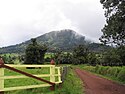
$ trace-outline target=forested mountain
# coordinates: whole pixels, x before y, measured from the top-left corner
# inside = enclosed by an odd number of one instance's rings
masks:
[[[69,51],[71,50],[76,46],[81,44],[86,45],[91,49],[97,51],[95,50],[102,50],[102,48],[100,49],[101,45],[100,47],[100,44],[97,43],[93,44],[95,43],[90,44],[86,39],[85,41],[85,36],[79,34],[74,31],[69,29],[64,29],[66,30],[54,31],[50,32],[42,35],[36,38],[38,43],[40,44],[44,44],[48,46],[48,51],[51,52],[56,51],[54,50],[60,49],[64,51]],[[26,47],[31,41],[29,40],[27,41],[26,41],[22,43],[19,44],[6,47],[0,48],[0,53],[20,53],[24,52]]]

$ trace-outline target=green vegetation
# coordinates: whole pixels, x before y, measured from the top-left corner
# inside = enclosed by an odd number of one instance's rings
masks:
[[[29,89],[25,90],[20,90],[5,92],[5,94],[83,94],[83,89],[81,80],[78,78],[72,69],[69,69],[69,71],[64,82],[59,89],[58,85],[57,84],[55,91],[50,91],[49,87]],[[23,79],[19,78],[21,79],[7,80],[5,80],[5,87],[16,86],[30,85],[39,84],[43,83],[44,82],[37,81],[33,79],[27,78]],[[45,68],[39,69],[32,69],[18,68],[29,73],[36,74],[49,73],[49,70]],[[7,70],[5,70],[5,74],[6,76],[9,75],[7,76],[12,75],[21,75],[19,74],[18,73]],[[44,78],[47,80],[49,80],[49,78]]]
[[[82,45],[80,45],[74,49],[73,52],[73,64],[83,64],[87,63],[88,50],[86,46]]]
[[[124,59],[125,55],[124,51],[125,53],[125,47],[123,46],[117,48],[113,48],[101,54],[101,57],[99,58],[99,62],[101,65],[108,66],[121,66],[125,65],[125,57]]]
[[[83,87],[83,83],[81,81],[79,77],[77,77],[77,76],[72,69],[70,69],[64,82],[62,85],[62,88],[58,90],[57,90],[55,94],[84,94]]]
[[[47,47],[43,45],[42,46],[37,43],[35,38],[30,40],[33,42],[27,46],[25,53],[25,62],[23,63],[28,64],[43,64],[44,60],[44,56],[47,50]]]
[[[50,90],[48,89],[50,88],[34,88],[34,89],[20,90],[8,92],[5,92],[5,94],[55,94],[55,92]]]
[[[5,80],[5,87],[17,86],[21,86],[25,85],[23,86],[28,85],[34,85],[43,83],[43,82],[33,79],[29,78],[25,78],[21,79],[23,78],[19,78],[17,79],[9,79]],[[33,69],[19,68],[17,69],[22,70],[25,72],[30,73],[36,75],[45,74],[49,74],[49,70],[50,72],[49,68],[34,69]],[[11,71],[7,69],[5,69],[5,76],[11,76],[22,75],[16,72]],[[47,77],[43,78],[49,81],[50,79]]]
[[[69,29],[61,30],[59,31],[61,32],[55,31],[51,32],[25,42],[15,45],[7,47],[0,48],[0,53],[2,57],[6,64],[42,64],[45,62],[50,62],[52,58],[53,59],[54,59],[57,65],[60,64],[72,64],[77,65],[81,68],[103,76],[120,82],[125,83],[125,1],[123,0],[100,0],[100,2],[105,10],[106,24],[102,30],[103,35],[100,37],[100,41],[104,44],[95,43],[91,43],[88,41],[86,41],[84,36],[78,34],[74,31]],[[53,94],[83,94],[81,82],[77,77],[72,69],[71,68],[62,86],[62,88],[58,89],[58,88],[54,91],[50,91],[49,88],[42,88],[23,90],[14,91],[10,92],[5,92],[8,94],[41,94]],[[23,78],[25,79],[5,80],[5,87],[13,86],[17,86],[18,85],[20,86],[25,85],[38,84],[42,83],[39,81],[33,80],[35,79]],[[41,69],[32,69],[18,68],[29,73],[34,74],[48,73],[50,71],[43,68]],[[7,70],[5,70],[5,75],[18,75],[18,73],[11,72]],[[105,44],[110,44],[114,46],[116,47],[114,47],[106,46]],[[88,66],[85,65],[83,66],[80,65],[85,64],[90,65]],[[42,45],[43,43],[47,45],[47,47],[44,45]],[[44,79],[49,80],[49,77]],[[37,44],[36,40],[37,38],[38,42]],[[45,54],[47,53],[45,52],[51,52],[49,53]],[[12,53],[16,53],[14,54],[10,54]],[[17,53],[21,53],[20,54],[16,54]],[[48,50],[47,49],[48,46]]]
[[[101,41],[102,42],[106,44],[110,44],[113,43],[111,44],[121,45],[125,45],[125,26],[124,28],[125,22],[125,0],[100,0],[100,1],[103,6],[103,7],[105,10],[106,24],[102,30],[103,34],[100,39]]]
[[[52,58],[54,55],[54,53],[45,53],[44,59],[45,57],[45,59],[48,58]]]
[[[33,79],[29,78],[25,78],[21,79],[23,78],[19,78],[17,79],[11,79],[5,80],[5,87],[20,86],[35,85],[42,84],[43,82]],[[48,87],[44,87],[46,88],[39,88],[31,89],[23,90],[19,90],[13,91],[5,92],[5,94],[41,94],[41,92],[44,92],[44,94],[49,94],[50,91]],[[19,68],[17,69],[22,70],[29,73],[38,75],[41,74],[49,74],[49,68],[35,69],[29,69],[23,68]],[[21,74],[15,72],[5,69],[5,76],[9,76],[12,75],[10,76],[14,75],[12,76],[21,75]],[[47,77],[43,78],[49,81],[49,78]]]
[[[44,34],[38,37],[36,37],[37,41],[40,45],[45,44],[46,44],[48,48],[48,52],[50,52],[54,53],[59,49],[63,51],[70,52],[72,52],[73,48],[80,44],[83,45],[87,45],[89,49],[89,50],[97,52],[111,48],[108,46],[102,45],[99,43],[91,43],[90,41],[86,40],[84,36],[79,34],[76,32],[72,30],[68,29],[65,30],[55,31],[54,31]],[[22,43],[6,47],[4,47],[0,48],[0,54],[11,53],[24,53],[26,48],[31,42],[31,40],[27,40]]]
[[[53,55],[53,58],[56,62],[56,64],[72,64],[72,54],[68,52],[63,52],[59,51]]]
[[[125,47],[123,46],[115,48],[110,48],[112,49],[102,52],[91,52],[91,51],[87,49],[87,47],[83,45],[78,45],[80,46],[75,47],[73,51],[69,53],[70,52],[64,52],[60,50],[59,50],[55,53],[45,53],[44,58],[44,64],[46,63],[50,63],[51,59],[54,59],[57,65],[58,64],[87,64],[92,65],[96,66],[94,65],[112,66],[124,66],[125,64]],[[5,62],[5,63],[10,64],[8,63],[15,64],[24,63],[25,59],[25,55],[23,54],[3,54],[0,56],[2,56]],[[31,58],[31,55],[28,56]],[[41,60],[43,60],[42,58]],[[36,55],[35,56],[36,58]],[[37,62],[37,59],[36,60]]]
[[[20,64],[20,55],[15,53],[10,53],[6,54],[2,54],[0,55],[3,59],[6,64]]]
[[[125,67],[117,67],[103,66],[98,66],[100,65],[94,66],[89,66],[83,65],[85,66],[80,66],[80,68],[87,70],[94,73],[102,75],[104,77],[108,77],[106,78],[111,79],[117,81],[121,83],[125,83]]]

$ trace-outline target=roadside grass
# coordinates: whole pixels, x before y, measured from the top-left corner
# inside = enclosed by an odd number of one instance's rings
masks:
[[[62,83],[62,88],[58,89],[57,90],[55,93],[56,94],[84,94],[83,88],[83,84],[79,77],[77,76],[73,69],[69,69],[69,71],[65,80],[63,84]]]
[[[93,73],[98,76],[102,77],[103,78],[107,78],[105,79],[111,80],[120,84],[125,84],[125,67],[117,67],[103,66],[98,66],[100,65],[95,66],[81,65],[77,65],[79,66],[75,66],[81,69],[83,69]]]

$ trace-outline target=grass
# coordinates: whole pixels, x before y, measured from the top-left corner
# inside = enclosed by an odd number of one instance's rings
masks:
[[[56,91],[56,93],[54,94],[83,94],[84,93],[83,88],[83,84],[79,78],[75,73],[73,69],[69,69],[69,71],[65,80],[63,84],[61,89]]]
[[[5,80],[5,87],[11,87],[18,86],[29,85],[33,85],[42,84],[43,82],[35,80],[36,79],[29,78],[25,78],[21,79],[23,78],[20,78],[16,79],[9,79]],[[47,69],[48,68],[36,69],[29,69],[23,68],[19,68],[17,69],[22,70],[28,73],[35,74],[35,75],[44,74],[49,74],[49,70],[50,72],[49,68]],[[22,75],[20,74],[15,72],[5,69],[5,76],[11,76]],[[49,77],[45,77],[47,78],[43,78],[49,81],[50,80]]]
[[[5,80],[5,87],[10,87],[21,86],[36,85],[44,83],[44,82],[39,81],[31,78],[19,78],[17,79],[11,79]],[[50,87],[46,87],[42,88],[36,88],[32,89],[20,90],[10,91],[4,93],[6,94],[50,94],[50,91],[51,92],[49,88]],[[34,69],[19,68],[17,69],[22,70],[29,73],[38,75],[41,74],[49,74],[49,70],[50,72],[49,68]],[[20,74],[15,72],[5,69],[5,76],[11,76],[22,75]],[[44,77],[46,78],[41,77],[44,79],[49,81],[51,79],[48,77]],[[55,93],[51,93],[52,94],[53,94]]]
[[[76,66],[80,68],[91,72],[98,76],[105,78],[109,80],[111,80],[118,83],[123,84],[125,84],[125,79],[120,80],[118,77],[119,73],[120,72],[115,72],[114,68],[115,70],[117,68],[118,69],[125,70],[125,68],[125,67],[116,67],[102,66],[93,66],[81,65]],[[124,77],[121,78],[124,78],[125,76],[125,72],[125,71],[123,71],[124,73],[122,73],[122,77],[123,75]]]
[[[55,94],[53,90],[52,92],[49,88],[50,87],[47,87],[43,88],[37,88],[24,90],[19,90],[8,92],[4,93],[7,94]]]
[[[70,69],[63,84],[62,83],[62,88],[58,88],[58,84],[56,87],[55,91],[51,91],[50,88],[51,87],[37,88],[31,89],[21,90],[17,90],[13,91],[5,92],[5,94],[83,94],[83,86],[81,81],[76,75],[73,70],[74,69]],[[41,84],[42,82],[34,80],[35,79],[25,78],[21,78],[19,79],[15,79],[5,80],[5,87],[17,86],[30,85]],[[17,68],[19,69],[32,74],[44,74],[48,73],[48,75],[50,70],[45,68],[39,69],[31,69],[21,68]],[[15,72],[13,72],[9,70],[5,69],[5,76],[9,76],[12,75],[10,76],[14,75],[12,76],[18,75],[22,75]],[[43,79],[50,80],[49,78],[45,78]]]
[[[52,53],[46,53],[44,57],[45,58],[49,57],[48,58],[54,57],[52,56],[55,54]]]

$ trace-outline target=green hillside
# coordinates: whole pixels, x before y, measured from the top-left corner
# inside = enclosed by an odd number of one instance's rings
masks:
[[[50,32],[42,35],[36,38],[38,43],[40,44],[44,44],[48,46],[48,51],[50,52],[54,51],[58,49],[60,49],[64,51],[68,51],[72,50],[75,46],[80,45],[80,44],[87,45],[90,50],[97,51],[99,51],[103,49],[107,48],[107,46],[104,47],[97,43],[93,43],[89,44],[89,43],[86,39],[85,41],[85,36],[79,34],[74,31],[69,29],[64,29],[66,30],[54,31]],[[22,43],[6,47],[0,48],[0,53],[20,53],[24,52],[26,47],[30,42],[30,40],[29,40],[27,41],[26,41]]]

